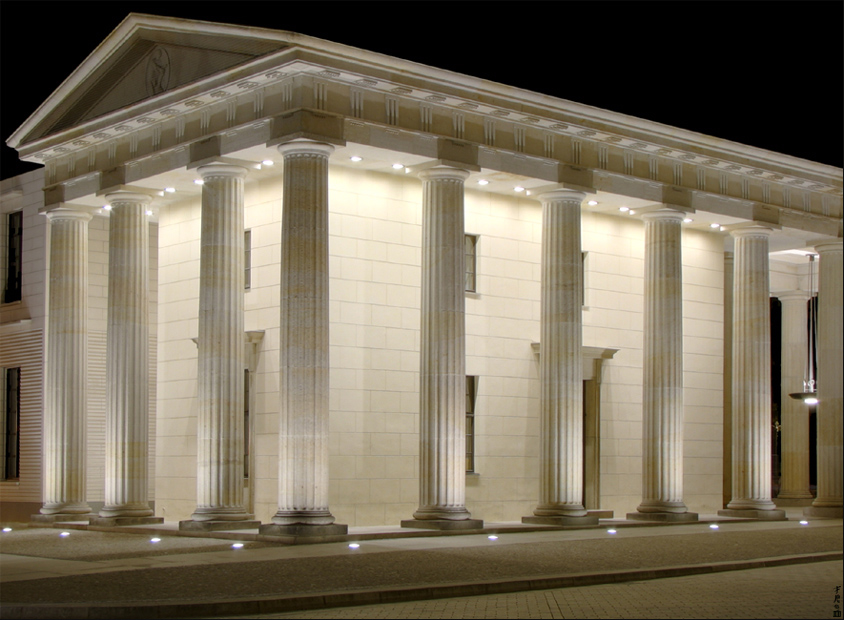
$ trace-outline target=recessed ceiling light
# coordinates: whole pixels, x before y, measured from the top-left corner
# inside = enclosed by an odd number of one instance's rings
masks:
[[[351,161],[356,162],[362,161],[362,157],[358,156],[351,156],[350,159]]]
[[[147,210],[146,213],[147,216],[151,216],[153,215],[153,211],[149,210]]]
[[[719,529],[719,526],[716,524],[711,524],[710,523],[709,528],[715,530]]]
[[[266,166],[270,166],[274,165],[274,161],[269,159],[266,159],[261,162],[261,163]]]
[[[1,530],[4,532],[8,532],[12,531],[12,528],[10,527],[5,527]]]
[[[514,186],[514,191],[519,192],[521,192],[525,190],[525,188],[521,186],[516,186],[515,188]]]
[[[172,187],[166,187],[164,190],[165,192],[170,193],[175,193],[176,191],[176,189]]]
[[[621,207],[619,207],[619,211],[624,212],[626,212],[630,210],[629,207],[623,206]]]
[[[243,547],[245,545],[242,543],[233,543],[232,546],[232,548],[238,549]]]
[[[201,185],[200,186],[204,184],[204,180],[202,179],[196,179],[192,182],[197,185]]]
[[[691,218],[684,218],[683,222],[685,223],[689,223],[693,222],[693,219]]]
[[[488,539],[493,541],[498,539],[498,536],[494,535],[490,535],[489,534]]]
[[[64,531],[60,533],[61,538],[62,537],[66,537],[70,535],[70,533],[66,531]]]
[[[350,549],[357,549],[361,546],[357,543],[352,543],[348,545]]]
[[[161,539],[157,537],[153,537],[155,538],[151,538],[150,541],[152,543],[157,543],[161,541]]]
[[[404,168],[404,165],[400,163],[394,163],[392,166],[392,168],[398,170]]]
[[[482,179],[478,181],[479,186],[480,185],[488,185],[489,183],[489,181],[485,179]]]
[[[112,210],[112,206],[109,204],[103,205],[103,209],[108,211]]]
[[[594,200],[591,200],[586,203],[590,206],[594,206],[598,205],[598,202]]]
[[[710,228],[711,228],[715,229],[720,228],[720,224],[716,223],[712,223],[711,225],[710,223]]]
[[[808,525],[809,522],[806,520],[801,520],[799,523],[802,525]],[[3,530],[6,531],[6,529]]]
[[[617,533],[618,532],[614,529],[609,529],[608,528],[607,533],[613,535]]]

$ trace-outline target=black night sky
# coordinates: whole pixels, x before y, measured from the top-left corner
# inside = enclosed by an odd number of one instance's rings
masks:
[[[298,32],[619,112],[842,168],[842,88],[844,81],[842,33],[844,2],[341,2],[234,1],[174,2],[52,2],[3,0],[0,4],[0,120],[2,124],[2,179],[36,168],[20,161],[4,142],[130,12],[189,18]]]

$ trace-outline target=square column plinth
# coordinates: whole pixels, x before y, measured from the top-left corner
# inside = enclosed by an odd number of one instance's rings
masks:
[[[469,519],[454,520],[442,519],[409,519],[401,521],[401,527],[437,530],[458,530],[483,529],[483,519]]]
[[[564,527],[568,526],[581,528],[598,527],[599,521],[598,516],[592,516],[587,514],[586,516],[530,516],[522,517],[522,523],[529,524],[560,526]]]
[[[189,520],[179,521],[179,531],[218,531],[229,530],[258,529],[261,525],[260,521],[249,518],[242,520],[211,520],[205,521]]]
[[[282,524],[270,523],[259,526],[259,535],[305,538],[337,536],[344,536],[348,534],[348,526],[344,524],[340,524],[334,523],[321,525],[317,524]]]
[[[627,513],[626,518],[630,520],[656,522],[672,523],[673,522],[695,522],[699,520],[698,513],[685,512],[683,513],[656,512],[650,513],[638,512]]]

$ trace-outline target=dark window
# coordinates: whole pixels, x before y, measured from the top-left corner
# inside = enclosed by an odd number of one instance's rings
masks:
[[[245,285],[245,289],[251,289],[251,230],[246,230],[244,234],[244,251]]]
[[[244,478],[250,478],[249,464],[250,442],[250,370],[246,369],[244,371],[244,425],[243,429],[244,445]]]
[[[3,302],[8,303],[22,300],[22,252],[23,230],[23,212],[19,211],[7,215],[7,225],[8,229],[7,236],[6,277],[5,287],[3,293]]]
[[[475,472],[475,405],[476,401],[478,377],[472,376],[466,376],[466,430],[465,434],[466,446],[466,472]]]
[[[4,377],[2,429],[2,449],[3,453],[1,479],[7,480],[19,478],[20,468],[19,446],[20,404],[20,368],[7,368],[2,370]]]
[[[478,235],[465,234],[464,239],[465,269],[465,291],[470,292],[476,292],[477,288],[477,265],[476,254]]]

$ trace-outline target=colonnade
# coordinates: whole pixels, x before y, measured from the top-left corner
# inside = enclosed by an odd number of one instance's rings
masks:
[[[299,139],[277,147],[284,158],[280,330],[280,398],[278,511],[260,532],[272,535],[327,535],[344,533],[328,507],[328,332],[328,165],[332,145]],[[258,528],[243,506],[243,468],[244,194],[245,167],[212,163],[198,168],[202,179],[198,360],[197,507],[182,529]],[[445,529],[483,527],[465,508],[465,416],[464,183],[469,171],[438,165],[419,173],[423,183],[419,507],[403,526]],[[583,504],[582,463],[582,286],[580,221],[582,191],[560,190],[540,195],[543,208],[540,385],[541,444],[538,505],[525,522],[595,525]],[[93,519],[122,524],[152,521],[147,494],[148,332],[148,195],[122,192],[111,194],[108,323],[108,389],[105,506]],[[681,212],[666,208],[645,215],[645,250],[643,364],[643,498],[632,519],[693,520],[683,501],[683,390]],[[50,281],[44,445],[44,506],[34,520],[55,520],[91,514],[85,499],[84,420],[87,359],[87,227],[91,214],[65,205],[47,214],[51,224]],[[768,295],[768,229],[751,227],[734,231],[732,498],[725,513],[780,518],[770,498],[770,383]],[[820,341],[828,340],[819,357],[819,428],[819,489],[816,507],[841,507],[841,240],[821,245]]]

